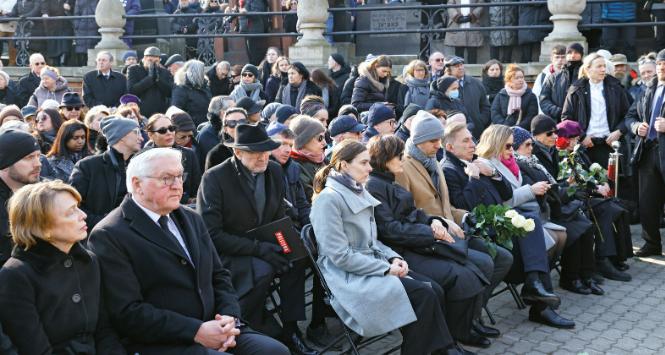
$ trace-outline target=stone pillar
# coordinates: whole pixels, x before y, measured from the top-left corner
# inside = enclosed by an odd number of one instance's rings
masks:
[[[541,47],[540,62],[549,62],[552,48],[556,45],[562,45],[566,46],[571,43],[577,42],[583,45],[586,51],[588,45],[584,36],[579,31],[577,27],[578,23],[581,19],[580,15],[586,7],[586,0],[548,0],[547,7],[552,15],[550,19],[553,23],[554,27],[552,31],[541,43]]]
[[[114,57],[114,66],[122,65],[121,58],[123,53],[128,50],[128,46],[120,39],[124,32],[124,28],[126,21],[124,17],[125,13],[124,7],[121,1],[115,0],[100,0],[95,11],[95,20],[99,27],[99,32],[102,37],[100,41],[94,48],[88,50],[88,66],[95,66],[95,61],[97,53],[104,51],[110,52]]]
[[[335,49],[330,45],[323,36],[326,26],[326,22],[328,18],[328,0],[308,0],[299,2],[297,11],[297,15],[299,20],[299,33],[302,35],[295,45],[289,47],[289,59],[292,61],[299,61],[309,68],[325,67],[329,56],[334,53],[339,53],[343,55],[347,61],[353,62],[355,59],[355,47],[349,43],[335,43]]]

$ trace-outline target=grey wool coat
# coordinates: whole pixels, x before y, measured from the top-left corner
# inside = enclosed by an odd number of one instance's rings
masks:
[[[444,43],[445,45],[455,47],[482,47],[484,42],[483,34],[479,31],[461,31],[457,32],[447,32],[445,36]],[[469,0],[470,14],[474,18],[470,23],[470,28],[481,27],[480,18],[484,10],[484,7],[473,7],[474,4],[484,2],[481,0]],[[456,22],[458,17],[462,16],[461,8],[447,8],[448,20],[447,26],[450,30],[459,28],[462,26]],[[448,0],[447,4],[461,4],[461,0]]]
[[[400,256],[377,239],[377,229],[374,216],[374,209],[380,202],[364,189],[360,196],[333,179],[329,178],[324,189],[313,202],[310,218],[316,237],[319,253],[317,263],[332,293],[331,304],[335,311],[346,325],[361,336],[369,337],[385,333],[416,321],[416,317],[404,287],[396,276],[384,275],[390,266],[388,259]]]

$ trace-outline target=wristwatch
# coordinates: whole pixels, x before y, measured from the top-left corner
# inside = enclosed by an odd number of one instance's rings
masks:
[[[492,173],[490,177],[493,178],[497,177],[499,175],[498,171],[494,166],[493,168]]]

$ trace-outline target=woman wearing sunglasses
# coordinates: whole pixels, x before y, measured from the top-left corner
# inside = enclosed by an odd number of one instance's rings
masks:
[[[47,154],[51,149],[57,133],[63,121],[61,115],[55,109],[45,109],[38,112],[35,122],[36,131],[33,134],[40,144],[42,154]]]
[[[325,150],[327,146],[325,138],[325,128],[321,122],[308,116],[303,115],[299,115],[290,122],[289,127],[296,136],[294,142],[293,150],[291,152],[291,158],[301,165],[301,181],[305,190],[308,200],[311,201],[313,193],[313,184],[315,173],[326,165],[325,156]]]
[[[155,148],[165,148],[170,147],[179,150],[182,154],[182,163],[186,177],[183,182],[183,195],[181,201],[184,204],[194,204],[201,177],[200,167],[196,155],[192,149],[180,146],[175,143],[175,137],[177,128],[167,116],[162,114],[155,114],[150,117],[146,126],[149,139],[143,150]]]
[[[64,94],[59,109],[59,111],[64,120],[77,120],[83,123],[85,116],[85,106],[79,94],[75,92],[69,92]]]
[[[236,102],[240,101],[244,97],[250,97],[254,102],[258,102],[262,100],[266,100],[266,96],[263,90],[263,86],[259,80],[259,71],[257,67],[251,64],[246,64],[241,71],[241,79],[239,85],[237,85],[229,96]]]

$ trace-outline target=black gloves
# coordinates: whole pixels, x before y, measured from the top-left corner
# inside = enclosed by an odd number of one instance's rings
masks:
[[[290,262],[284,255],[281,247],[275,244],[267,242],[257,242],[255,248],[254,255],[262,259],[272,265],[278,273],[284,273],[288,271],[290,266]]]

